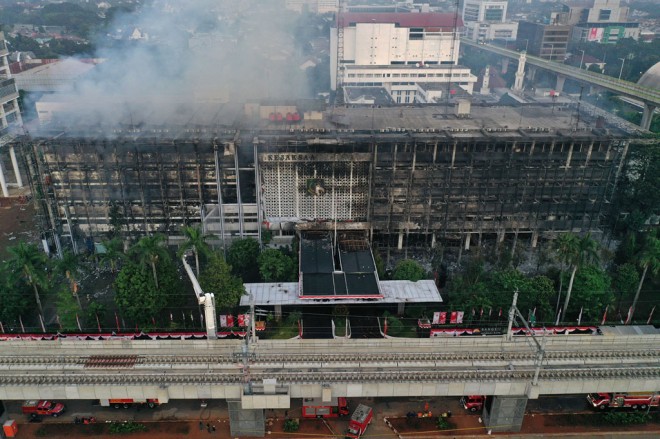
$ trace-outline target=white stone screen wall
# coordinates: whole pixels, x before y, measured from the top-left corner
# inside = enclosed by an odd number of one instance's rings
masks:
[[[261,200],[266,218],[269,222],[288,221],[331,220],[348,221],[366,221],[369,190],[369,162],[356,160],[356,156],[327,154],[332,160],[324,160],[323,154],[260,154]]]

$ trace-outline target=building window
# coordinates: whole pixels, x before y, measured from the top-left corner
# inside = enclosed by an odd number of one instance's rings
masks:
[[[598,20],[601,21],[605,21],[610,19],[611,14],[611,10],[607,9],[601,9],[599,12],[599,16]]]
[[[424,29],[422,28],[410,28],[409,35],[409,39],[412,40],[420,40],[424,38]]]

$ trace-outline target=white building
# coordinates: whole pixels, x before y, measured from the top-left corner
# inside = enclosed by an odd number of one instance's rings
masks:
[[[4,34],[0,31],[0,188],[2,196],[9,197],[9,191],[8,186],[13,184],[8,181],[4,163],[8,151],[16,182],[13,186],[22,187],[23,183],[15,151],[13,147],[7,147],[7,145],[16,135],[22,131],[22,120],[18,103],[19,94],[11,74],[8,62],[8,49],[4,38]]]
[[[624,38],[632,38],[636,40],[640,38],[640,30],[639,23],[627,21],[629,9],[620,5],[620,0],[588,0],[579,2],[568,2],[563,5],[563,20],[568,24],[574,26],[572,37],[574,41],[609,43],[615,43]]]
[[[461,88],[470,93],[476,79],[466,67],[458,66],[461,19],[456,24],[458,29],[454,29],[454,18],[453,14],[427,13],[345,13],[340,15],[338,22],[343,35],[342,41],[338,42],[337,27],[331,30],[331,82],[333,91],[337,89],[337,58],[339,62],[341,78],[340,83],[347,86],[383,86],[392,96],[395,101],[403,103],[413,103],[419,90],[418,83],[440,83],[455,82],[460,77]],[[339,49],[343,53],[338,56]]]
[[[301,13],[305,10],[312,13],[322,14],[329,13],[336,13],[338,9],[339,0],[285,0],[285,8],[296,12]]]
[[[496,39],[515,40],[517,33],[517,22],[506,21],[508,0],[465,0],[463,6],[463,10],[462,14],[466,29],[465,33],[466,37],[475,41],[486,41]]]

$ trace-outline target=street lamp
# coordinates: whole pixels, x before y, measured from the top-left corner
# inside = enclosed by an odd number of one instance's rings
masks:
[[[621,78],[625,62],[625,57],[623,58],[617,58],[623,61],[622,62],[620,72],[618,79],[621,80]]]
[[[529,39],[524,39],[526,42],[525,48],[525,52],[527,52],[528,51],[528,47]]]
[[[583,64],[585,52],[584,50],[580,50],[582,53],[580,65],[579,69],[581,69]]]

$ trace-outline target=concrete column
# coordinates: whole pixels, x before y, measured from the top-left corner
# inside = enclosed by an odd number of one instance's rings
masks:
[[[514,88],[513,86],[514,91],[522,91],[524,84],[524,75],[526,59],[526,55],[523,51],[520,56],[518,64],[518,68],[516,72],[515,77]]]
[[[563,87],[565,82],[566,77],[561,75],[557,75],[555,91],[559,93],[560,93],[563,91]]]
[[[491,94],[490,93],[489,83],[490,71],[490,65],[486,66],[485,71],[483,76],[482,85],[480,92],[480,94],[485,95]]]
[[[436,246],[436,236],[434,232],[432,235],[431,246],[431,247],[433,250]]]
[[[397,314],[399,315],[403,315],[405,311],[405,302],[399,302],[397,305]]]
[[[402,250],[403,248],[404,233],[400,231],[398,241],[398,247],[397,245],[398,250]]]
[[[505,230],[499,230],[497,233],[497,242],[498,244],[503,242],[505,237]]]
[[[275,305],[274,308],[274,314],[277,320],[280,320],[282,317],[282,306],[280,305]]]
[[[484,424],[488,430],[495,432],[516,432],[520,431],[524,417],[525,410],[528,398],[527,396],[492,396],[492,403],[489,402],[485,405],[483,415]]]
[[[534,81],[537,70],[535,67],[530,65],[528,68],[527,73],[527,79],[531,82],[533,82]]]
[[[508,72],[509,60],[508,58],[504,57],[502,60],[502,65],[501,74],[503,75],[507,73]]]
[[[16,178],[17,184],[19,188],[23,187],[23,183],[15,152],[15,148],[12,146],[10,146],[9,151],[10,151],[10,155],[13,167]]]
[[[653,117],[654,112],[656,108],[656,107],[650,104],[646,103],[644,105],[644,109],[640,126],[645,130],[649,130]]]
[[[9,194],[7,185],[6,180],[4,174],[4,168],[2,163],[0,160],[0,185],[4,197],[9,197]]]
[[[465,244],[465,250],[469,250],[470,246],[471,237],[471,233],[466,233]]]
[[[538,239],[538,232],[536,231],[535,231],[532,233],[531,244],[532,249],[537,247]]]

